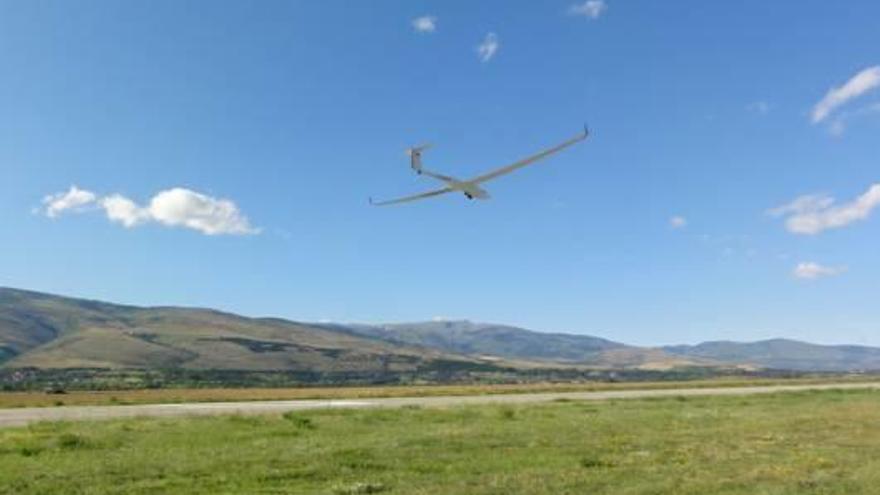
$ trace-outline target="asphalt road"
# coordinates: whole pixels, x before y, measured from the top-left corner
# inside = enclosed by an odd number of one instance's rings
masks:
[[[880,383],[847,383],[841,384],[756,386],[746,387],[700,388],[582,392],[507,394],[460,396],[356,399],[350,400],[301,400],[197,403],[102,406],[76,406],[0,409],[0,427],[22,426],[41,421],[77,421],[140,417],[198,416],[228,414],[276,414],[288,411],[334,408],[366,408],[415,406],[428,407],[448,407],[483,404],[519,404],[548,402],[560,400],[586,401],[679,396],[734,396],[799,391],[839,389],[869,389],[880,390]]]

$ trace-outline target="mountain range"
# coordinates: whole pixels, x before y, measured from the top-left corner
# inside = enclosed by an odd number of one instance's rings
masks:
[[[208,309],[168,307],[137,307],[58,296],[9,288],[0,288],[0,367],[57,369],[74,368],[148,369],[167,368],[226,370],[275,370],[321,372],[355,372],[410,371],[450,363],[460,366],[493,366],[513,368],[667,369],[680,367],[761,368],[807,371],[849,371],[880,370],[880,348],[857,346],[828,346],[783,339],[747,343],[719,342],[653,348],[632,346],[593,336],[558,333],[544,333],[510,326],[462,321],[439,321],[377,325],[304,323],[275,318],[250,318]]]

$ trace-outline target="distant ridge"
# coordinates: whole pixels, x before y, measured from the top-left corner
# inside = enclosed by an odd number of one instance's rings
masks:
[[[511,326],[472,322],[467,320],[451,321],[424,322],[389,324],[377,326],[359,325],[351,327],[357,333],[386,340],[435,348],[441,348],[451,352],[466,354],[484,354],[516,358],[534,358],[580,362],[588,361],[604,350],[626,348],[626,345],[597,337],[558,333],[541,333]]]
[[[746,363],[766,368],[785,369],[808,371],[867,371],[880,369],[880,348],[850,345],[821,345],[788,339],[771,339],[755,342],[711,341],[692,346],[684,345],[663,347],[666,352],[682,356],[710,359],[730,363]]]
[[[210,309],[171,307],[146,308],[59,296],[10,288],[0,288],[0,366],[10,368],[28,367],[54,369],[79,368],[165,368],[231,370],[278,370],[326,373],[405,371],[430,368],[438,363],[460,363],[456,366],[500,366],[506,368],[539,368],[668,369],[681,367],[756,368],[803,371],[859,371],[880,370],[880,348],[857,346],[826,346],[785,339],[775,339],[751,343],[719,342],[651,348],[632,346],[593,336],[558,333],[544,333],[511,326],[467,321],[435,321],[378,325],[301,323],[277,318],[249,318]]]

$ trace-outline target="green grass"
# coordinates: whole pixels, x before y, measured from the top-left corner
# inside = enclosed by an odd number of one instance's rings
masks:
[[[327,410],[268,416],[237,416],[179,419],[146,419],[84,423],[43,423],[27,428],[0,430],[0,492],[13,494],[172,493],[237,494],[366,494],[827,494],[878,493],[880,485],[880,393],[873,391],[824,391],[741,397],[678,398],[597,402],[562,401],[543,405],[462,407],[449,409]]]

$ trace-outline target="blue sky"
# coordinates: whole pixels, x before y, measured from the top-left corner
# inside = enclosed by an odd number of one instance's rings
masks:
[[[250,315],[273,315],[308,321],[407,321],[446,317],[514,324],[541,330],[586,333],[640,345],[783,336],[819,342],[880,344],[878,240],[880,181],[880,3],[868,1],[739,2],[561,1],[194,2],[176,1],[0,2],[0,285],[136,304],[209,306]],[[386,208],[369,207],[367,197],[394,198],[437,185],[411,173],[404,148],[427,140],[435,144],[424,159],[431,168],[464,178],[503,165],[576,134],[585,120],[594,131],[590,140],[536,165],[486,185],[494,199],[470,202],[457,195]],[[498,42],[492,54],[477,49],[489,37]]]

